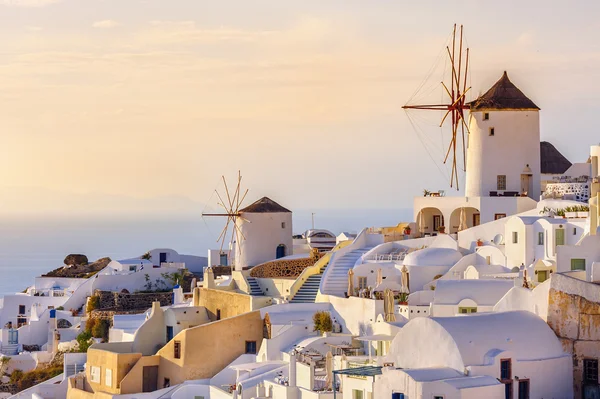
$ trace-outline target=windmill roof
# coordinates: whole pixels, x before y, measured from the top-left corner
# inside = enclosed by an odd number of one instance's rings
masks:
[[[240,213],[291,213],[291,211],[285,208],[274,201],[267,197],[263,197],[250,205],[240,210]]]
[[[492,109],[526,109],[537,110],[541,109],[510,81],[505,70],[502,77],[484,94],[472,102],[470,104],[471,110]]]
[[[568,170],[573,164],[557,150],[552,144],[548,142],[542,141],[540,144],[541,173],[552,174],[562,174]]]

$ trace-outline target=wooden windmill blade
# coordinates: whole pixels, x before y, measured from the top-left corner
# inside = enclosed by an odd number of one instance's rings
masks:
[[[461,25],[457,42],[457,27],[455,23],[453,31],[451,45],[446,46],[446,51],[449,61],[451,72],[450,84],[441,83],[445,93],[448,97],[448,101],[440,104],[408,104],[402,107],[405,111],[409,109],[422,110],[446,111],[441,119],[440,128],[449,118],[451,125],[451,137],[443,162],[445,165],[449,160],[452,162],[451,169],[450,186],[459,189],[458,170],[457,165],[457,149],[460,133],[461,137],[460,141],[462,145],[458,150],[462,152],[463,163],[463,170],[466,170],[466,155],[465,126],[468,135],[469,131],[468,126],[465,121],[464,114],[470,107],[466,100],[466,95],[471,88],[467,86],[469,66],[469,49],[463,50],[463,26]]]
[[[238,177],[235,191],[231,194],[225,178],[223,175],[222,177],[224,192],[223,196],[218,190],[215,190],[218,200],[217,205],[224,209],[222,212],[210,213],[202,213],[202,217],[225,217],[226,221],[223,229],[217,240],[220,244],[220,252],[222,253],[228,237],[230,240],[230,244],[236,243],[237,252],[241,255],[241,250],[240,241],[246,239],[242,232],[237,224],[238,217],[243,221],[248,221],[240,215],[240,208],[249,190],[245,191],[243,196],[240,196],[241,192],[241,185],[242,179],[241,172],[238,171]],[[231,228],[231,234],[228,233]],[[225,202],[224,198],[228,199]]]

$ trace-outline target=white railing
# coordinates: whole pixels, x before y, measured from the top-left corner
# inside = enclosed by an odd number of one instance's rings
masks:
[[[404,252],[400,253],[378,254],[376,253],[370,254],[362,258],[363,261],[403,261],[405,257],[407,254],[407,252]]]
[[[185,263],[181,262],[162,262],[160,265],[161,268],[169,268],[184,269],[185,267]]]

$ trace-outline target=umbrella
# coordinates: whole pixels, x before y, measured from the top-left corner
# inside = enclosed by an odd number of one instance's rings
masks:
[[[409,276],[408,270],[406,266],[407,265],[403,265],[401,272],[402,274],[402,292],[407,294],[410,292],[409,289],[409,280],[408,282]]]
[[[328,351],[326,355],[326,361],[325,363],[327,380],[327,384],[326,388],[330,390],[333,386],[333,357],[331,351]]]
[[[419,231],[421,235],[421,237],[424,233],[424,220],[423,211],[422,209],[419,213]]]
[[[377,275],[376,286],[380,285],[383,281],[382,269],[380,267],[377,271]]]
[[[349,269],[348,272],[348,295],[349,297],[353,295],[354,291],[354,273],[352,269]]]
[[[394,310],[394,296],[393,292],[389,289],[384,290],[384,305],[385,321],[389,322],[393,322],[396,321]]]

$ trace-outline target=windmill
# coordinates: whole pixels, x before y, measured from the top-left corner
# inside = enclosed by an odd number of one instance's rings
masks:
[[[469,49],[463,50],[463,27],[461,24],[458,42],[457,39],[457,27],[455,23],[452,35],[452,45],[445,46],[451,69],[451,76],[449,85],[442,81],[441,83],[447,96],[447,102],[439,104],[426,104],[422,105],[407,104],[401,108],[406,109],[446,111],[440,123],[441,128],[450,115],[452,134],[445,156],[444,163],[445,165],[450,157],[452,162],[450,182],[450,186],[459,189],[457,161],[457,141],[461,141],[462,159],[462,170],[466,171],[465,140],[465,129],[469,134],[469,129],[468,125],[465,121],[465,110],[470,108],[466,101],[466,95],[472,87],[467,87],[467,83],[469,63]],[[462,137],[459,138],[459,130]]]
[[[216,241],[221,243],[220,248],[221,255],[231,226],[230,244],[234,242],[239,253],[241,250],[240,241],[245,239],[244,235],[237,224],[237,219],[241,219],[245,222],[249,221],[242,217],[240,212],[240,208],[248,192],[247,188],[242,196],[241,191],[241,183],[242,179],[241,172],[238,171],[237,185],[235,191],[231,194],[224,176],[222,176],[223,185],[225,191],[225,195],[221,195],[218,190],[214,190],[218,200],[217,204],[223,209],[223,212],[211,213],[202,213],[202,217],[225,217],[226,221],[225,225]]]

